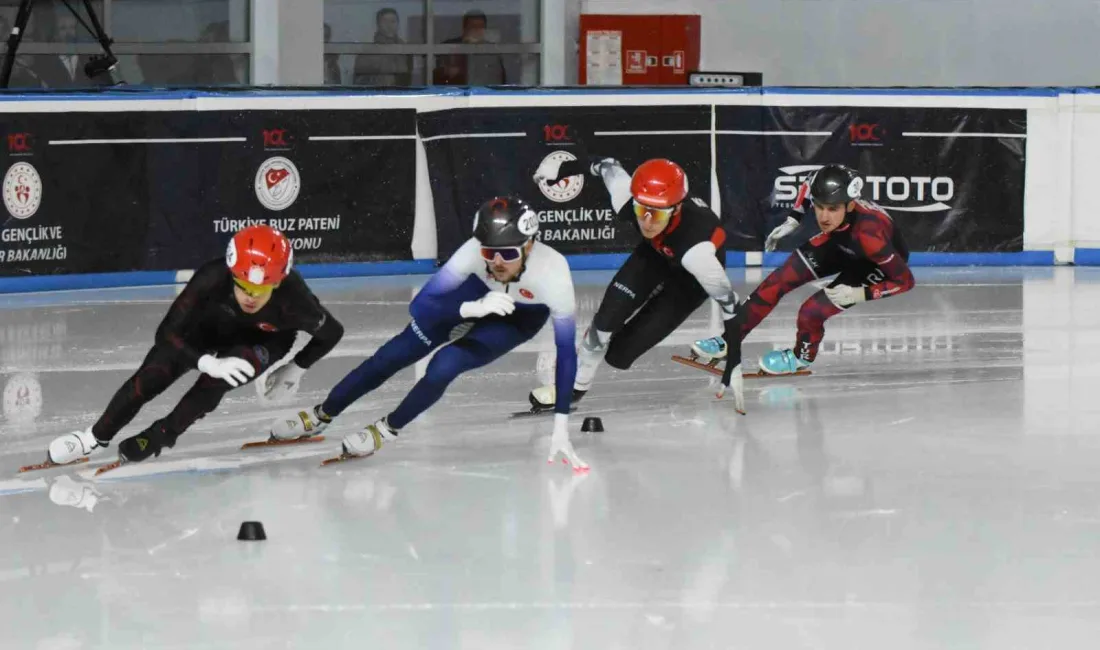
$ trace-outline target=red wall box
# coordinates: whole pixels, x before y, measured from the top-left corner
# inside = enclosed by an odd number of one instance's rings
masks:
[[[594,32],[617,34],[620,44],[621,85],[687,85],[687,71],[699,69],[701,42],[701,17],[697,15],[629,15],[581,14],[580,21],[579,83],[583,85],[604,85],[608,83],[607,78],[589,79],[589,33]]]

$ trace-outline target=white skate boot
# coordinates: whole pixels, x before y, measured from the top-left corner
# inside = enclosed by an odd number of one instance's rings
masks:
[[[542,412],[554,409],[556,402],[556,387],[552,384],[538,387],[531,391],[529,395],[529,401],[532,407],[532,412]],[[571,403],[573,405],[577,404],[583,397],[587,391],[574,388],[572,392]]]
[[[48,450],[48,461],[58,465],[62,465],[74,462],[87,457],[93,453],[107,447],[109,443],[99,441],[92,435],[91,426],[87,429],[65,434],[54,439],[50,444]]]
[[[285,441],[319,436],[333,420],[322,412],[319,404],[313,407],[301,410],[293,414],[289,414],[274,421],[270,428],[270,439],[274,441]]]
[[[382,448],[384,442],[396,440],[399,432],[391,428],[384,417],[374,423],[365,427],[358,432],[350,434],[342,440],[344,456],[363,457],[371,455]]]

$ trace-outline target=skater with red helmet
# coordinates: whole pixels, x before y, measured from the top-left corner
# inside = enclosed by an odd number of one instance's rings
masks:
[[[610,366],[624,370],[675,330],[710,297],[720,306],[727,332],[739,331],[738,298],[729,281],[724,264],[726,234],[720,220],[703,199],[689,194],[688,179],[682,167],[667,159],[650,159],[639,166],[631,176],[615,159],[605,158],[592,161],[564,161],[558,169],[538,169],[535,180],[552,182],[587,171],[603,180],[620,220],[634,222],[643,239],[615,275],[581,343],[572,401],[579,401],[590,388],[600,362],[605,359]],[[719,395],[732,387],[737,411],[745,412],[739,346],[733,345],[727,353],[728,362]],[[532,391],[529,397],[534,411],[552,408],[556,397],[554,386],[543,386]]]
[[[137,462],[159,454],[199,419],[211,412],[231,389],[247,384],[290,352],[298,330],[312,334],[312,340],[288,363],[270,374],[264,391],[270,398],[295,389],[305,370],[332,350],[344,334],[342,326],[320,303],[294,269],[291,242],[281,232],[263,224],[239,231],[230,241],[224,258],[215,259],[199,268],[172,305],[157,330],[154,345],[135,374],[120,387],[97,422],[89,428],[57,437],[49,446],[48,461],[41,468],[78,462],[106,447],[146,404],[193,368],[202,375],[169,414],[118,445],[120,462]]]

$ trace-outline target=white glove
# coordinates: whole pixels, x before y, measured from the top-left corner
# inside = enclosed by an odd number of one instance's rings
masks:
[[[800,222],[792,217],[788,216],[785,221],[771,232],[766,239],[765,244],[765,252],[773,252],[776,248],[779,240],[785,237],[798,228]]]
[[[553,463],[559,453],[563,455],[563,463],[571,464],[575,471],[584,471],[589,469],[589,465],[580,458],[573,449],[569,436],[568,427],[568,415],[562,414],[555,414],[554,430],[552,435],[548,463]]]
[[[251,364],[245,360],[237,357],[218,358],[208,354],[200,358],[197,365],[199,371],[214,378],[226,381],[230,386],[235,387],[242,385],[255,375],[255,370]]]
[[[590,173],[594,176],[602,176],[605,167],[613,166],[621,164],[614,158],[603,158],[590,166]]]
[[[563,159],[555,157],[547,157],[539,166],[533,176],[534,182],[539,183],[544,181],[550,184],[554,184],[558,180],[558,176]]]
[[[852,305],[865,301],[865,291],[863,286],[852,286],[843,284],[832,287],[826,287],[824,291],[826,295],[837,307],[846,308]]]
[[[725,383],[726,377],[723,377],[723,382],[719,384],[718,391],[716,395],[719,399],[723,397],[727,389],[732,389],[735,409],[740,415],[745,415],[745,405],[743,375],[741,365],[738,364],[729,371],[728,384]]]
[[[505,316],[513,313],[515,306],[514,299],[506,293],[493,290],[477,301],[464,302],[460,307],[460,317],[465,318],[482,318],[490,314]]]
[[[297,392],[302,377],[306,370],[298,366],[295,362],[291,362],[276,369],[269,373],[265,383],[264,397],[269,400],[277,401],[285,399]]]

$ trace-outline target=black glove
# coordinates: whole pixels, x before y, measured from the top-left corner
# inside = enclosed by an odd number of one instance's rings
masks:
[[[726,343],[725,367],[717,396],[721,398],[727,389],[732,389],[735,402],[735,408],[740,414],[745,414],[743,379],[741,367],[742,357],[741,326],[745,317],[743,305],[739,305],[735,316],[725,321],[723,337]]]

